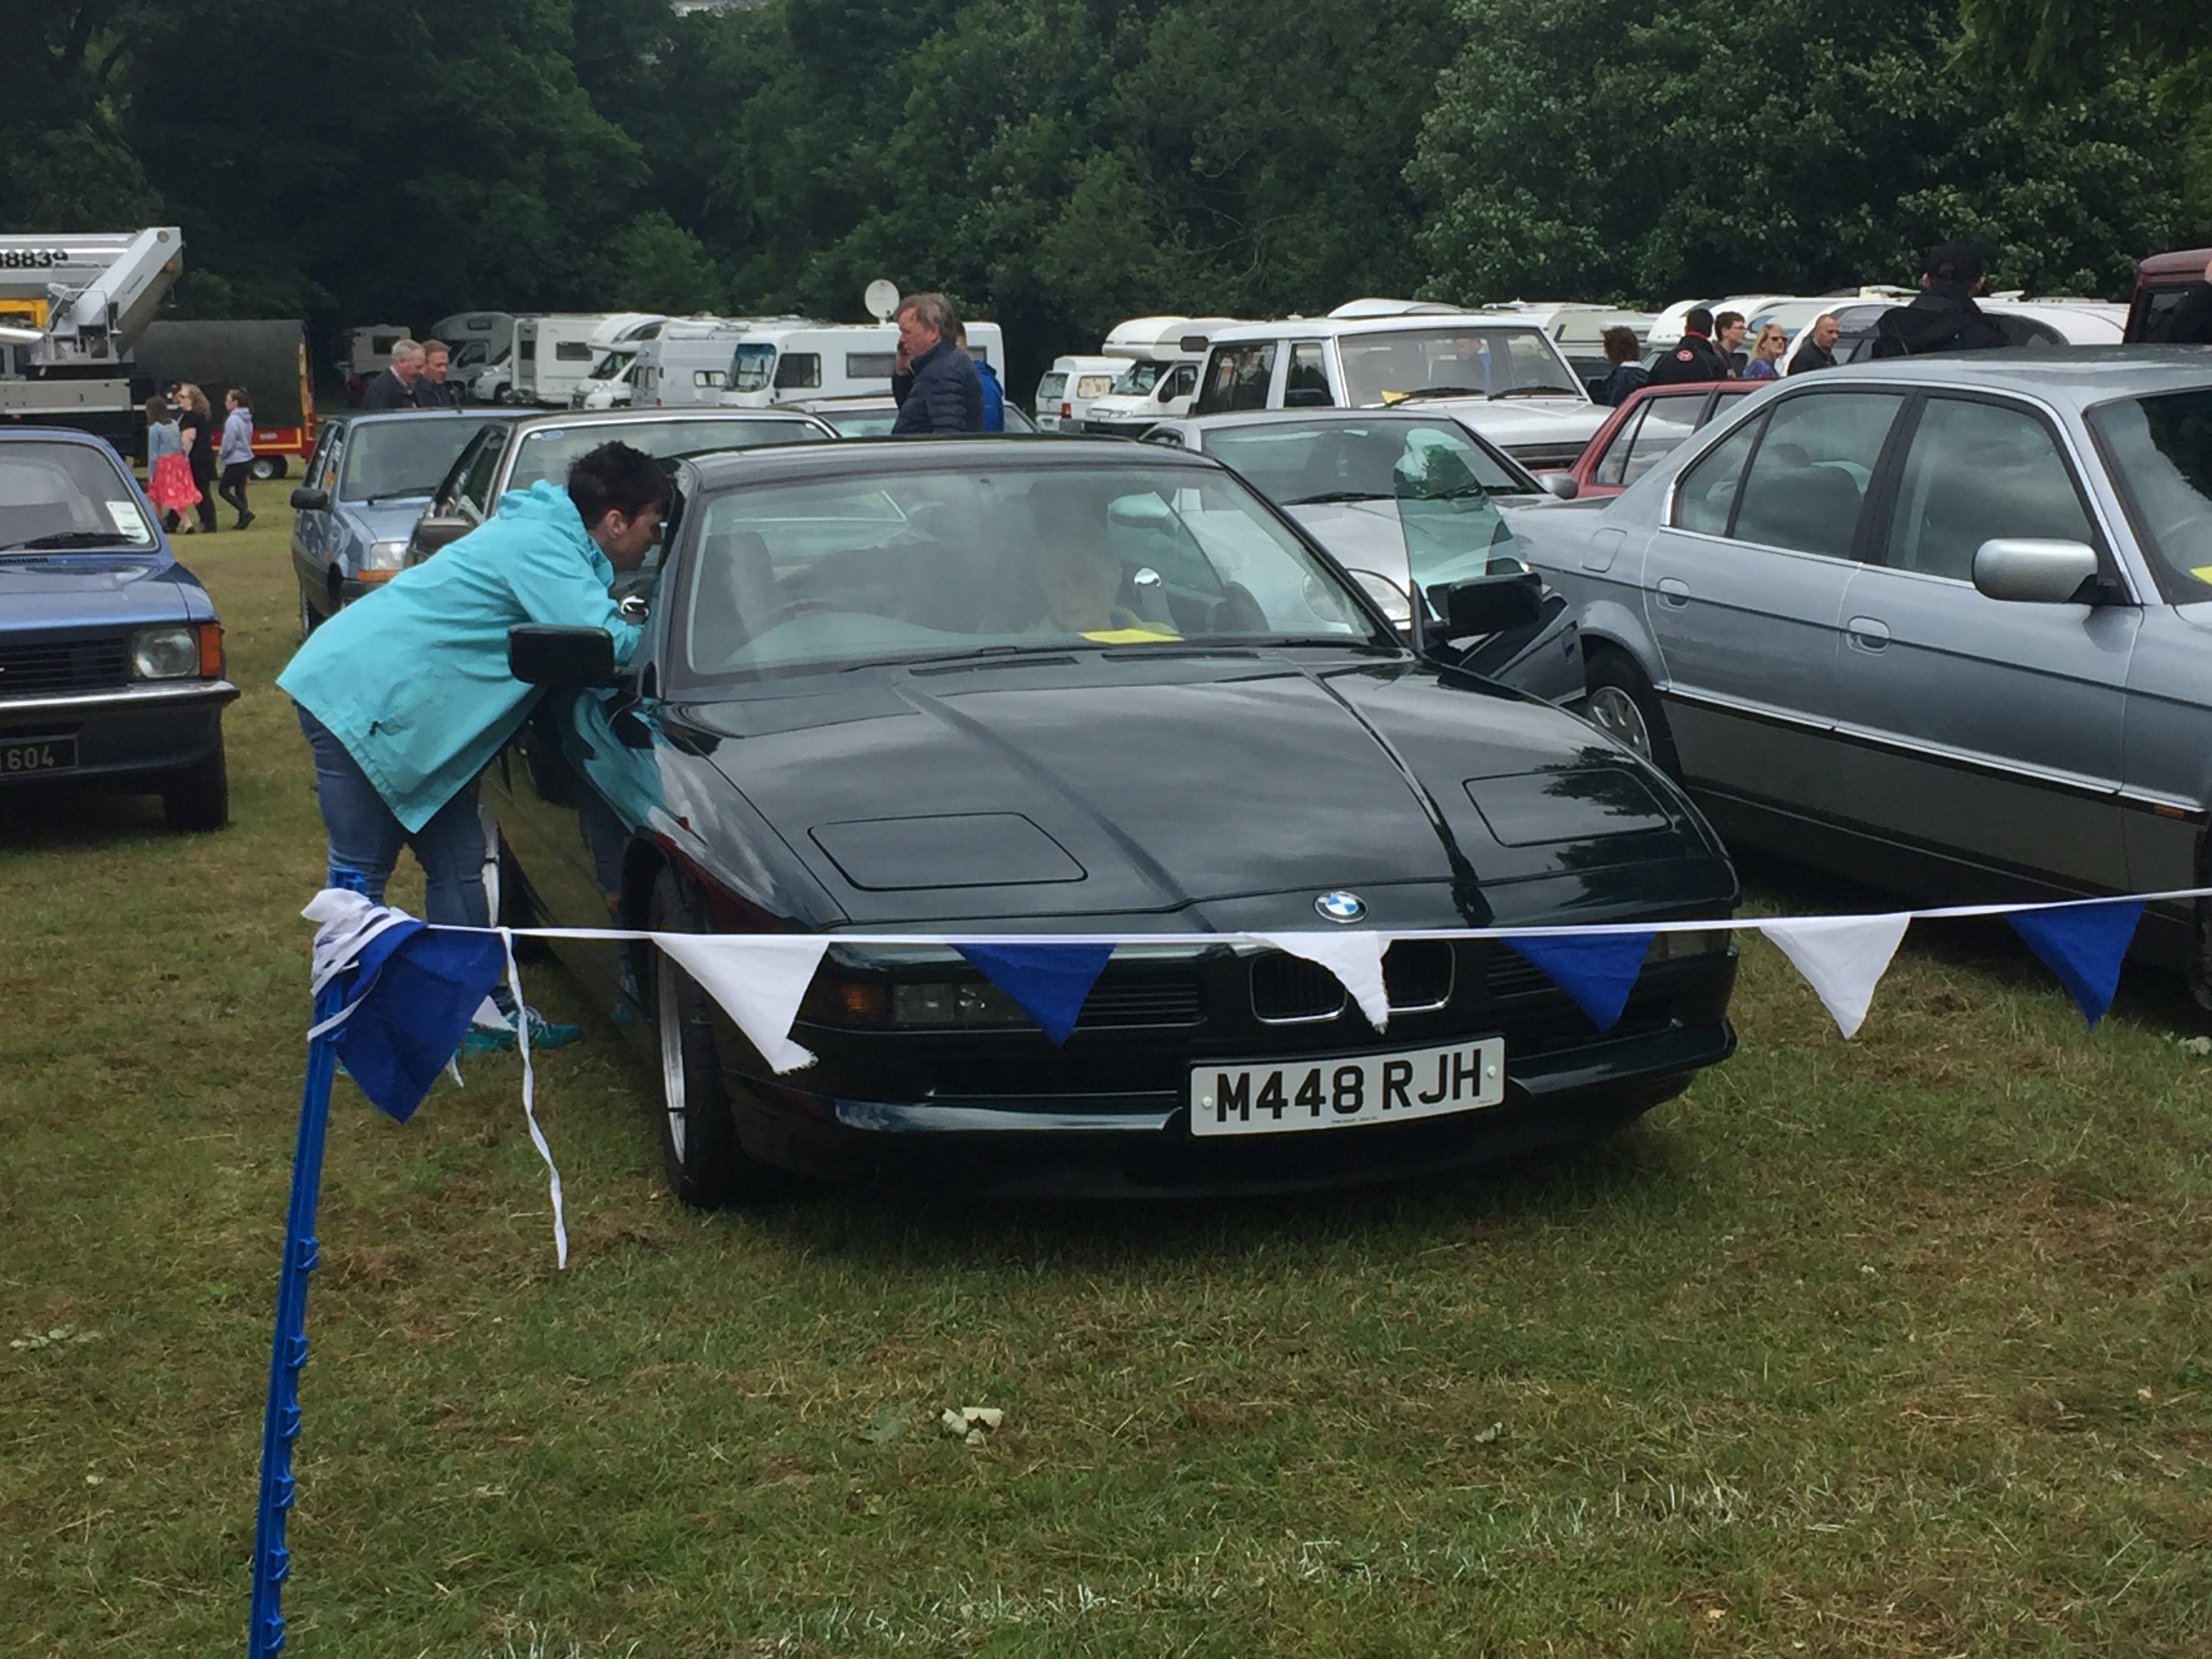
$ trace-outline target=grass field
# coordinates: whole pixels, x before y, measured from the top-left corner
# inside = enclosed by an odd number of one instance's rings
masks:
[[[2170,1040],[2200,1027],[2173,983],[2141,974],[2095,1033],[2007,933],[1959,929],[1911,939],[1860,1039],[1846,1045],[1776,952],[1746,945],[1738,1058],[1611,1143],[1449,1180],[1298,1202],[1033,1210],[828,1194],[754,1213],[690,1214],[661,1194],[648,1080],[605,1028],[540,1066],[539,1105],[568,1185],[573,1267],[553,1271],[543,1173],[522,1130],[514,1061],[479,1061],[399,1128],[342,1085],[334,1111],[309,1323],[288,1652],[307,1656],[1194,1655],[2202,1655],[2212,1650],[2212,1065]],[[207,837],[169,835],[149,799],[0,804],[0,1656],[202,1655],[241,1648],[261,1406],[307,1012],[305,902],[323,866],[306,751],[273,678],[295,641],[283,510],[249,532],[180,545],[221,605],[242,697],[228,715],[234,827]],[[1855,902],[1803,877],[1759,871],[1753,893],[1777,908]],[[974,1448],[934,1429],[941,1408],[999,1406],[1005,1425]],[[532,996],[556,1012],[587,1017],[556,969],[533,969]]]

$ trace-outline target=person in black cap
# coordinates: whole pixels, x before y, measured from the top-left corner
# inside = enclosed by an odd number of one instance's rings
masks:
[[[1929,250],[1923,279],[1923,292],[1907,306],[1886,312],[1877,323],[1872,356],[1877,358],[2004,347],[2009,343],[2000,327],[1983,313],[1972,297],[1983,283],[1983,263],[1979,250],[1969,242],[1946,243]]]

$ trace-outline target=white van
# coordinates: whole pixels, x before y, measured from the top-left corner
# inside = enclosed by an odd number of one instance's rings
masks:
[[[1258,409],[1388,406],[1412,399],[1443,410],[1533,471],[1570,467],[1611,411],[1593,401],[1578,375],[1543,328],[1492,313],[1423,311],[1351,319],[1297,319],[1233,325],[1214,334],[1193,416]]]
[[[1079,432],[1093,401],[1110,394],[1115,381],[1130,363],[1127,358],[1095,355],[1065,355],[1056,358],[1036,387],[1032,409],[1037,424],[1042,431]]]
[[[1138,437],[1160,421],[1187,415],[1196,393],[1198,378],[1212,333],[1238,320],[1224,317],[1152,316],[1127,319],[1110,331],[1103,343],[1103,355],[1129,359],[1108,395],[1090,401],[1080,424],[1085,433]]]
[[[410,337],[406,325],[374,325],[354,328],[346,336],[346,353],[343,366],[349,378],[369,379],[391,364],[392,347],[402,338]]]
[[[801,320],[757,325],[738,341],[727,364],[728,379],[720,400],[726,405],[764,407],[814,398],[889,395],[898,336],[896,324],[839,325]],[[967,321],[968,351],[976,361],[1002,371],[1005,360],[1002,331],[994,321]]]
[[[632,407],[691,407],[720,404],[727,384],[737,343],[760,325],[761,319],[687,318],[667,321],[654,337],[641,342],[629,366]]]
[[[485,311],[456,313],[441,319],[432,325],[426,337],[443,341],[449,349],[449,382],[470,388],[477,376],[495,361],[511,356],[517,319],[514,313]]]

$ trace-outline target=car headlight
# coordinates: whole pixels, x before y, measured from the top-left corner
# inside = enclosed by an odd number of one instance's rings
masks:
[[[1654,935],[1646,962],[1653,964],[1723,953],[1731,946],[1732,929],[1721,928],[1662,932]]]
[[[169,625],[137,630],[131,637],[131,672],[135,678],[156,680],[214,677],[221,672],[221,629],[216,623]]]
[[[386,579],[403,567],[407,543],[402,539],[372,543],[361,560],[357,574],[361,579],[370,580]]]
[[[860,1028],[941,1029],[1019,1026],[1030,1018],[1006,994],[983,980],[904,981],[850,977],[827,968],[818,972],[800,1005],[799,1019],[813,1024]]]

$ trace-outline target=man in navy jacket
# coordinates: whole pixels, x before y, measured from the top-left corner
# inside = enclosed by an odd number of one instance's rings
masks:
[[[900,337],[892,380],[893,394],[900,405],[892,435],[975,433],[982,430],[983,398],[975,362],[956,341],[960,322],[950,301],[941,293],[927,292],[903,298],[895,316]]]

